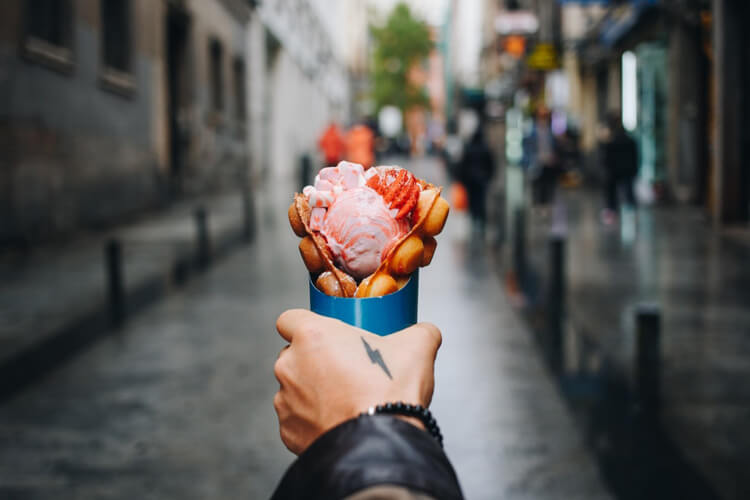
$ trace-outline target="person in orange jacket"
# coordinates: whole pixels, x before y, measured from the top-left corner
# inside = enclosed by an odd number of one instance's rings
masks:
[[[325,130],[318,141],[318,145],[324,156],[326,166],[336,165],[342,158],[346,148],[346,144],[341,130],[336,123],[332,121]]]
[[[347,152],[346,159],[352,162],[361,164],[366,169],[373,165],[374,161],[374,133],[367,125],[359,124],[352,127],[347,134],[346,139]]]

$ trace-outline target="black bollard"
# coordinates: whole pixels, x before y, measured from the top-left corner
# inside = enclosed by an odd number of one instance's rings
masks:
[[[561,373],[564,366],[564,351],[563,347],[565,302],[565,240],[563,236],[555,234],[550,237],[549,244],[549,275],[547,327],[547,342],[549,362],[554,373]]]
[[[125,295],[123,275],[122,254],[122,246],[120,241],[116,239],[111,239],[106,243],[104,251],[106,271],[108,283],[108,291],[110,318],[111,324],[115,326],[121,325],[125,318]]]
[[[637,308],[636,315],[636,342],[635,365],[635,390],[637,406],[645,417],[655,417],[658,413],[660,405],[660,317],[659,308],[654,305],[642,305]]]
[[[513,264],[516,276],[518,282],[519,290],[523,291],[526,277],[526,240],[525,215],[523,207],[517,207],[514,212],[513,237]]]
[[[207,267],[210,261],[210,243],[208,225],[208,218],[206,209],[203,207],[198,207],[194,212],[196,227],[196,264],[198,268],[203,269]]]
[[[300,158],[300,189],[309,184],[312,170],[312,161],[309,154],[303,154]]]

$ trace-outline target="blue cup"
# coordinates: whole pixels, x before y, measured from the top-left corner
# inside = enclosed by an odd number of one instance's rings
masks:
[[[417,322],[418,292],[418,269],[411,276],[406,285],[398,291],[381,297],[363,298],[345,298],[329,296],[323,293],[316,288],[312,280],[309,281],[310,301],[310,309],[315,313],[334,318],[376,334],[383,336],[399,331]]]

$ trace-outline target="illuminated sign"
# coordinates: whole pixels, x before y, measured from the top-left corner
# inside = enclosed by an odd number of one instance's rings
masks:
[[[539,26],[538,19],[531,11],[502,11],[497,16],[494,23],[496,32],[501,35],[522,34],[532,34],[536,32]]]
[[[517,59],[519,59],[524,55],[526,48],[526,40],[523,36],[517,35],[510,35],[505,37],[502,43],[504,52],[508,53]]]
[[[526,62],[529,67],[533,69],[544,70],[549,70],[558,68],[560,66],[557,52],[554,46],[549,43],[538,43],[527,59]]]

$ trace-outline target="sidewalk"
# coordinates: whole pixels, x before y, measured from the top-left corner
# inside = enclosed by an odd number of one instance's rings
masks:
[[[750,498],[750,480],[745,473],[750,456],[750,387],[745,383],[750,377],[750,246],[737,235],[725,236],[712,228],[699,207],[640,207],[632,219],[611,227],[601,226],[598,217],[600,195],[594,192],[561,192],[569,216],[566,256],[568,332],[581,344],[592,345],[597,357],[598,370],[607,369],[633,388],[635,310],[641,303],[657,305],[661,314],[661,426],[691,464],[707,478],[721,498]],[[544,290],[547,275],[549,220],[533,214],[530,218],[530,260],[541,281],[539,289]]]
[[[196,258],[197,232],[194,211],[199,206],[206,208],[211,255],[218,255],[243,238],[245,229],[244,206],[240,192],[178,203],[166,211],[100,234],[83,236],[65,244],[38,248],[23,257],[5,255],[0,263],[0,396],[14,392],[24,383],[105,331],[112,326],[105,252],[106,243],[115,237],[121,244],[124,313],[134,312],[185,279],[199,267]]]

